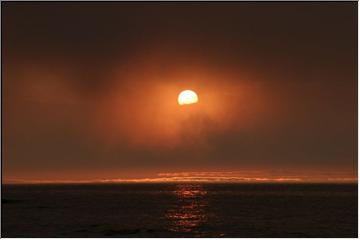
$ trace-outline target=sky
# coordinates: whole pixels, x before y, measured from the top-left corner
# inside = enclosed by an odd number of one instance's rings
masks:
[[[293,3],[271,2],[184,3],[64,2],[2,2],[2,170],[4,182],[101,181],[141,181],[196,180],[283,181],[348,180],[357,178],[357,2],[297,2]],[[186,89],[195,90],[200,100],[196,104],[180,106],[177,102],[178,93]]]

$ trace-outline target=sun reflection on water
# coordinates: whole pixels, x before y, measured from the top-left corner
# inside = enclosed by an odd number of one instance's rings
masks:
[[[199,184],[179,184],[173,192],[176,197],[176,201],[177,201],[171,209],[167,211],[166,216],[169,222],[169,230],[174,232],[181,233],[190,233],[201,234],[201,228],[202,224],[206,223],[208,219],[207,211],[206,210],[208,203],[206,199],[207,191]]]

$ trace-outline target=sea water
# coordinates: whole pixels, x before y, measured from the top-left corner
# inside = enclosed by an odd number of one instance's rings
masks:
[[[8,237],[357,237],[357,184],[217,184],[187,183],[152,184],[77,184],[7,185],[2,185],[2,237]]]

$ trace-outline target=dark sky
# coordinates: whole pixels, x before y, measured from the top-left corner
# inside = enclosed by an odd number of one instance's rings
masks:
[[[357,2],[289,3],[274,2],[182,3],[130,3],[112,2],[102,3],[60,2],[54,3],[2,2],[2,81],[3,99],[3,172],[5,180],[68,180],[154,177],[157,173],[250,171],[281,172],[304,176],[317,175],[355,177],[357,170]],[[177,105],[177,95],[183,89],[193,89],[199,94],[199,103],[186,107]]]

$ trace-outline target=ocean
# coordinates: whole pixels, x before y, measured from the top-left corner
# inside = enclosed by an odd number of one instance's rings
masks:
[[[186,183],[144,184],[78,184],[2,185],[2,237],[357,237],[358,214],[357,197],[357,184],[220,184]]]

